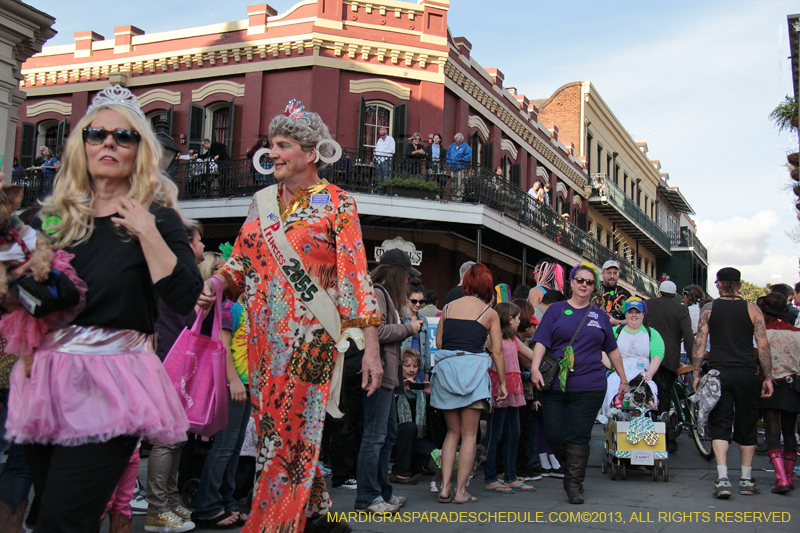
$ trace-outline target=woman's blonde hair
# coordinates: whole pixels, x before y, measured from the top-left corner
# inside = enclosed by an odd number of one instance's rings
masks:
[[[202,277],[204,281],[208,280],[214,273],[216,269],[224,264],[224,261],[219,253],[208,251],[203,253],[203,261],[198,266]]]
[[[161,169],[162,148],[149,123],[132,110],[124,106],[111,104],[95,107],[80,120],[72,131],[66,143],[61,168],[56,177],[52,195],[44,200],[41,215],[43,220],[57,216],[58,223],[46,226],[55,247],[59,248],[84,243],[90,238],[94,228],[94,211],[92,207],[95,198],[94,179],[89,173],[83,139],[83,129],[91,124],[100,112],[107,109],[117,112],[131,124],[131,128],[140,134],[133,172],[130,177],[131,189],[126,198],[135,199],[148,210],[153,202],[180,212],[177,205],[177,188]]]

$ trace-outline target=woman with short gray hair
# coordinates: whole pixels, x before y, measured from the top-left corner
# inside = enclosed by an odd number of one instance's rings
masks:
[[[208,308],[215,302],[216,282],[234,302],[243,294],[243,305],[251,328],[248,347],[250,393],[258,434],[255,484],[252,513],[242,531],[303,531],[308,518],[308,531],[335,526],[325,516],[329,509],[329,499],[322,473],[317,465],[326,410],[338,415],[328,398],[337,399],[336,381],[342,369],[336,366],[336,345],[343,331],[356,335],[363,334],[362,387],[368,396],[380,389],[383,376],[376,326],[382,324],[369,274],[356,205],[347,193],[317,176],[321,164],[334,162],[342,152],[318,114],[305,112],[299,102],[291,101],[285,112],[270,123],[270,154],[277,183],[257,193],[227,263],[206,284],[200,304]],[[351,530],[346,524],[338,524],[335,531],[343,533]]]
[[[422,144],[422,140],[421,136],[418,132],[414,132],[410,138],[410,142],[405,146],[405,154],[407,159],[406,164],[406,168],[407,172],[413,175],[419,175],[422,171],[422,162],[426,157],[425,149]]]

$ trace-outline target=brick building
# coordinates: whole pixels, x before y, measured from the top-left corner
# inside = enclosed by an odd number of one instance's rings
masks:
[[[447,23],[449,0],[386,1],[380,2],[306,0],[279,15],[266,3],[249,7],[243,20],[152,34],[130,25],[116,27],[111,40],[94,31],[77,32],[73,45],[48,47],[25,63],[21,87],[28,99],[20,108],[17,137],[24,166],[40,145],[59,146],[83,114],[95,93],[113,82],[127,86],[137,95],[154,127],[171,135],[183,150],[198,149],[203,137],[225,144],[233,157],[224,170],[210,177],[184,164],[173,171],[186,215],[203,220],[210,241],[233,239],[251,201],[246,197],[259,182],[244,154],[267,129],[269,122],[293,97],[320,114],[345,150],[345,158],[324,175],[355,193],[371,262],[385,246],[401,245],[419,250],[424,284],[442,294],[456,282],[458,266],[469,258],[488,263],[497,281],[513,285],[532,278],[530,265],[547,256],[571,265],[584,258],[601,263],[607,259],[627,260],[586,232],[590,204],[587,173],[575,147],[580,138],[564,134],[564,127],[547,127],[528,98],[504,86],[505,76],[500,70],[482,67],[472,57],[469,39],[451,36]],[[445,147],[461,132],[472,149],[472,161],[462,174],[405,160],[405,144],[413,132],[419,132],[427,144],[435,132],[443,134]],[[371,153],[379,127],[386,127],[398,145],[391,176],[434,182],[426,197],[417,199],[375,193],[375,165]],[[537,180],[551,186],[551,208],[532,200],[525,192]],[[652,278],[632,275],[627,284],[634,290],[652,295]],[[495,166],[503,171],[499,182],[491,180]],[[560,214],[569,214],[572,222],[563,221]]]
[[[694,224],[689,217],[695,212],[678,187],[668,185],[669,174],[661,172],[661,161],[649,159],[647,143],[635,141],[615,116],[590,81],[568,83],[559,88],[547,99],[533,101],[539,109],[539,119],[558,128],[560,139],[576,146],[588,173],[591,189],[588,200],[588,215],[583,228],[606,247],[621,255],[634,267],[632,275],[657,280],[666,272],[680,289],[692,283],[706,289],[708,260],[706,250],[696,235]]]

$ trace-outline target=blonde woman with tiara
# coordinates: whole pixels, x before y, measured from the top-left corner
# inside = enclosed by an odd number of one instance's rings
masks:
[[[45,200],[41,215],[55,247],[75,255],[70,263],[88,287],[85,307],[69,326],[50,332],[34,355],[31,369],[17,364],[12,376],[8,432],[15,442],[24,445],[36,492],[42,498],[36,531],[59,532],[99,532],[101,515],[140,437],[166,444],[184,441],[189,424],[176,392],[153,348],[158,297],[177,313],[190,313],[201,292],[203,284],[182,218],[176,206],[177,189],[160,169],[162,149],[133,94],[123,87],[113,86],[100,91],[67,140],[62,166],[51,197]]]
[[[564,293],[564,272],[562,267],[559,263],[544,261],[540,261],[534,269],[534,274],[537,285],[530,290],[528,300],[536,311],[539,307],[545,294],[549,291],[555,290]],[[535,318],[540,319],[544,311],[542,309]]]

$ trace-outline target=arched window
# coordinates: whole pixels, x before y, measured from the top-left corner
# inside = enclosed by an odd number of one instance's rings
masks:
[[[393,112],[394,106],[385,102],[379,101],[365,102],[363,117],[363,121],[361,133],[362,144],[364,148],[374,148],[376,142],[378,138],[378,132],[380,128],[386,128],[388,134],[392,135],[393,117]],[[396,144],[399,139],[395,139]]]
[[[226,145],[228,154],[232,156],[235,101],[233,97],[230,102],[215,102],[204,107],[196,104],[191,105],[189,121],[189,149],[193,149],[199,153],[203,152],[201,145],[203,139],[207,138],[213,142],[219,142]]]

